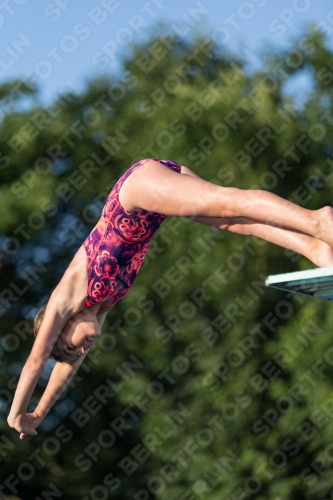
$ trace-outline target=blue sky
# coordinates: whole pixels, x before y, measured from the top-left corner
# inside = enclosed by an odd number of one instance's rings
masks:
[[[40,99],[45,104],[50,103],[58,93],[70,87],[82,91],[88,78],[100,72],[116,74],[121,70],[121,57],[133,45],[153,33],[158,23],[163,21],[166,31],[190,36],[195,31],[203,32],[216,39],[230,52],[248,50],[253,68],[260,65],[262,49],[286,46],[291,39],[300,34],[309,23],[315,24],[329,35],[329,44],[333,46],[333,0],[237,0],[228,2],[219,0],[57,0],[50,1],[26,0],[5,0],[0,3],[0,84],[15,78],[26,78],[37,83],[41,90]]]

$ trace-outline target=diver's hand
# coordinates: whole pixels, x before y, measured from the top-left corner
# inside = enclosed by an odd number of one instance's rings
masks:
[[[35,429],[42,422],[43,418],[35,411],[32,413],[24,413],[14,416],[9,415],[7,419],[8,425],[16,430],[20,433],[20,439],[24,439],[25,436],[30,435],[36,435],[37,433]]]

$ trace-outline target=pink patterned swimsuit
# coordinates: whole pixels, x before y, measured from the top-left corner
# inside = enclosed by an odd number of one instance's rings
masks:
[[[145,257],[154,234],[158,229],[166,217],[166,215],[143,210],[132,212],[125,210],[119,202],[119,192],[123,183],[132,172],[148,160],[143,160],[132,165],[119,179],[108,196],[100,218],[96,226],[83,243],[87,257],[88,286],[84,308],[112,299],[104,308],[113,307],[115,303],[121,299],[133,284]],[[178,163],[168,160],[155,160],[165,165],[174,171],[180,173],[181,167]]]

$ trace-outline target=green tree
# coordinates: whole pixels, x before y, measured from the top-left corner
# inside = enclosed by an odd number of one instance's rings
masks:
[[[12,101],[12,88],[20,82],[9,82],[0,89],[0,96],[6,96],[7,111],[1,122],[0,149],[0,230],[2,287],[0,307],[2,332],[0,409],[2,417],[0,445],[2,494],[23,498],[46,498],[45,490],[67,498],[182,499],[252,498],[273,500],[330,498],[332,487],[332,349],[330,343],[332,316],[330,304],[266,289],[262,279],[269,274],[309,268],[311,263],[296,255],[250,237],[244,238],[177,218],[168,218],[157,233],[135,286],[108,316],[100,342],[91,353],[74,381],[41,426],[38,435],[21,443],[6,423],[12,395],[21,369],[33,343],[32,318],[57,283],[73,255],[97,221],[105,199],[117,179],[131,164],[143,157],[170,158],[191,168],[204,178],[221,185],[271,190],[309,209],[331,204],[332,170],[332,110],[333,57],[322,34],[310,31],[292,43],[286,53],[268,54],[261,69],[249,75],[245,58],[226,56],[221,47],[200,36],[191,41],[165,39],[162,31],[127,55],[121,76],[92,78],[83,95],[65,94],[48,108],[38,105],[38,93],[21,85],[22,97]],[[305,71],[311,75],[312,87],[298,110],[283,90]],[[37,387],[32,409],[46,384],[52,362]],[[19,111],[25,92],[32,103],[27,111]]]

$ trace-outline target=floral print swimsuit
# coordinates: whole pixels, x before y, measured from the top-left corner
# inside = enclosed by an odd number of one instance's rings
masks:
[[[104,308],[109,308],[114,306],[116,302],[120,300],[130,288],[134,282],[149,248],[153,236],[167,216],[163,214],[142,210],[131,212],[124,209],[119,200],[119,192],[123,183],[132,172],[148,160],[143,160],[132,165],[119,179],[108,196],[100,218],[96,226],[83,243],[87,257],[87,263],[88,285],[84,308],[112,299]],[[180,173],[181,167],[178,163],[168,160],[158,160],[153,158],[174,171]]]

